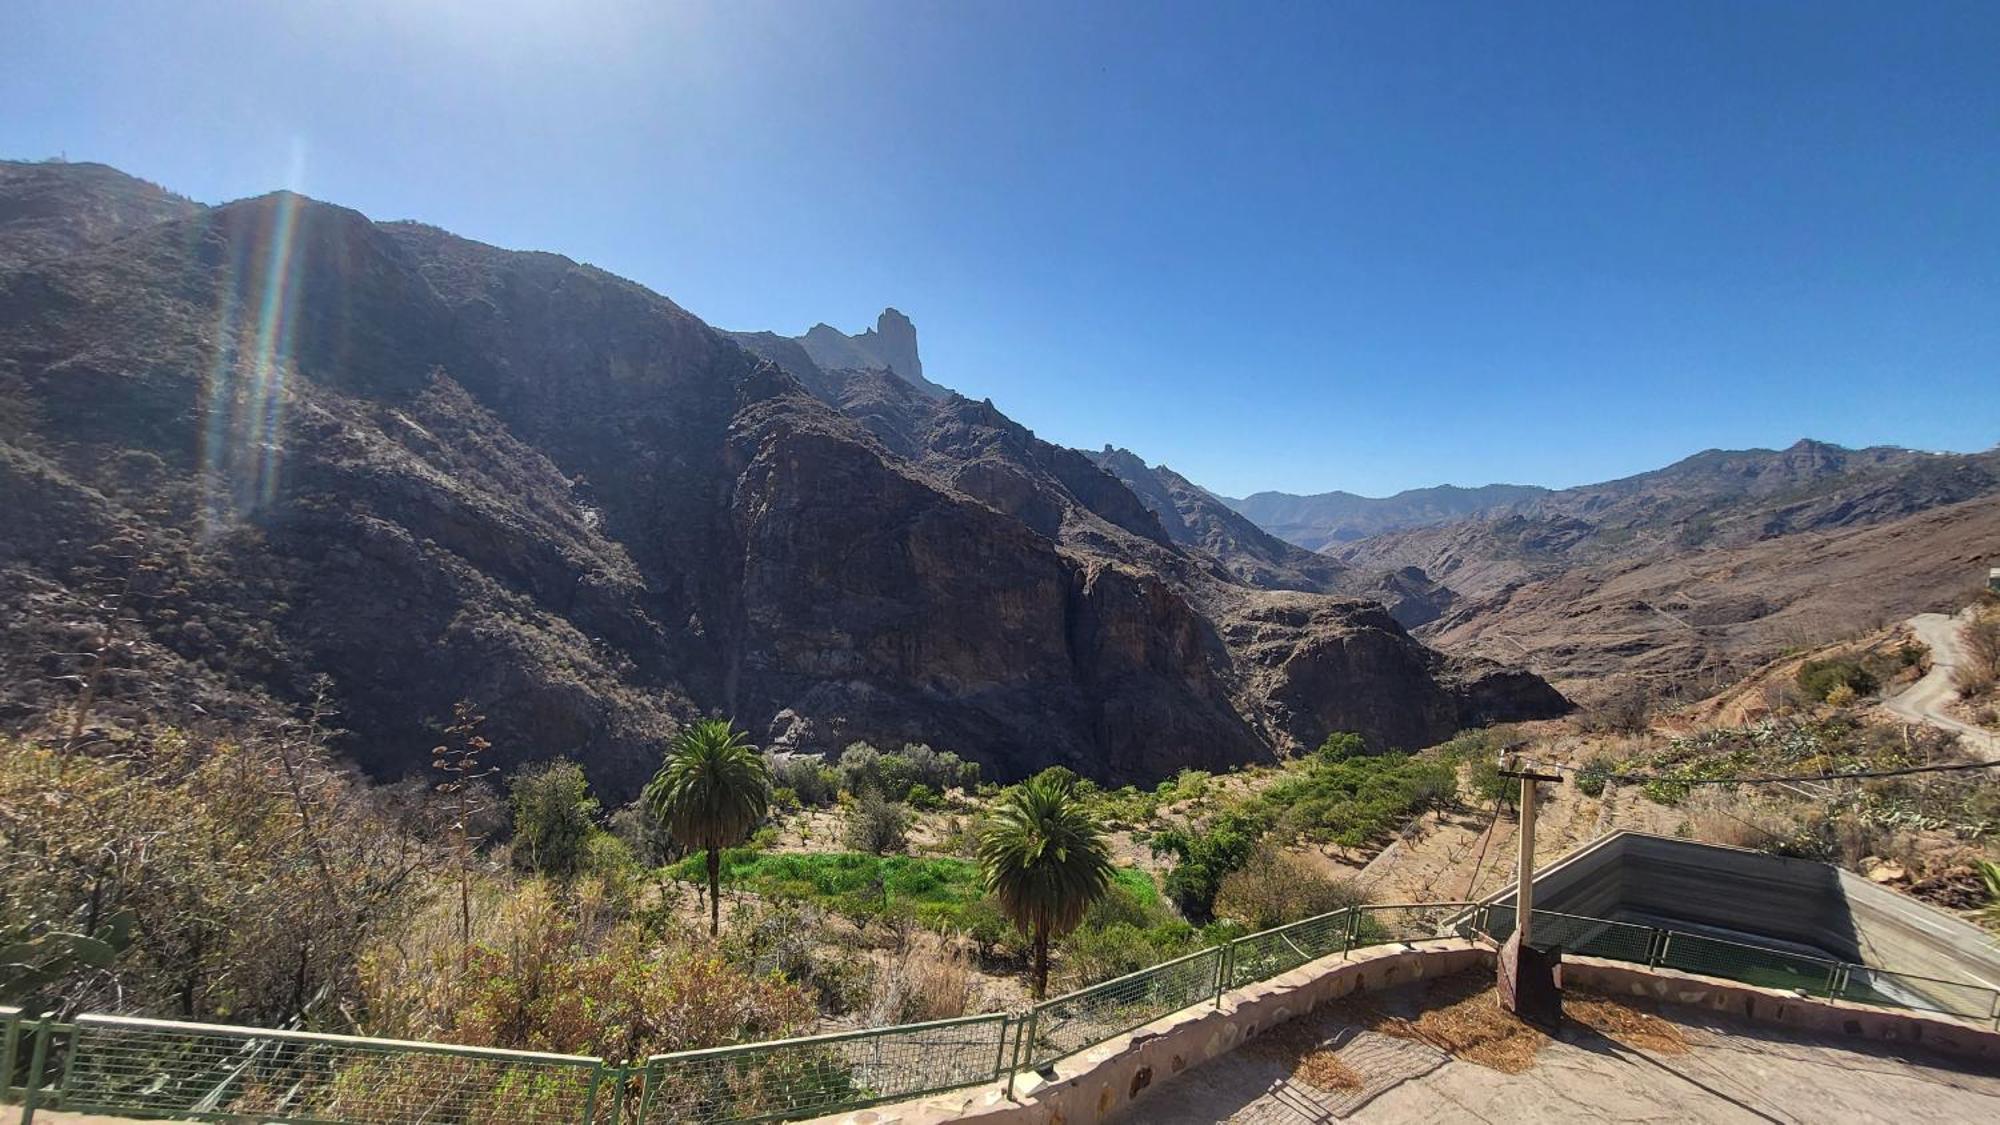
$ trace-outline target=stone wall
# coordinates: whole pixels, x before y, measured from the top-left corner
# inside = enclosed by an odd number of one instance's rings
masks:
[[[1450,939],[1354,951],[1351,957],[1327,957],[1267,981],[1224,994],[1221,1005],[1186,1009],[1057,1062],[1053,1081],[1025,1072],[1016,1077],[1012,1100],[999,1082],[910,1102],[876,1107],[818,1119],[814,1125],[932,1125],[943,1122],[969,1122],[981,1125],[1093,1125],[1156,1093],[1173,1078],[1331,1000],[1360,991],[1385,989],[1494,964],[1495,952],[1486,946]],[[1593,958],[1567,957],[1562,968],[1564,987],[1710,1010],[1811,1035],[1878,1042],[1930,1050],[1988,1065],[2000,1065],[2000,1032],[1916,1013],[1807,998],[1788,992]]]

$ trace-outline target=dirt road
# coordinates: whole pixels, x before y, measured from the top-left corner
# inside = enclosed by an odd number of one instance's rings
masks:
[[[1929,648],[1933,661],[1927,675],[1903,692],[1884,701],[1884,708],[1898,717],[1958,733],[1967,753],[1987,760],[2000,759],[2000,739],[1990,732],[1947,714],[1944,706],[1956,695],[1951,683],[1953,670],[1962,657],[1958,635],[1963,616],[1950,616],[1939,613],[1923,613],[1909,619],[1908,624],[1919,640]]]

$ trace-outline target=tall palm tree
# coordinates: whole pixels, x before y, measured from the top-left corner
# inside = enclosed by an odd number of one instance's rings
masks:
[[[684,848],[705,850],[711,912],[711,937],[719,932],[720,850],[743,840],[766,816],[770,792],[769,774],[762,756],[728,720],[703,720],[683,729],[671,742],[662,766],[641,795],[647,809]]]
[[[1113,875],[1109,852],[1101,828],[1076,799],[1070,778],[1037,777],[1007,792],[980,833],[979,854],[986,888],[998,896],[1002,909],[1033,944],[1034,969],[1033,996],[1039,1001],[1047,989],[1049,941],[1074,929],[1095,902],[1107,892]]]

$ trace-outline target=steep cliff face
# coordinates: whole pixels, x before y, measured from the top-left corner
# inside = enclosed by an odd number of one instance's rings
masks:
[[[471,699],[485,711],[499,764],[566,753],[620,796],[651,774],[662,738],[697,713],[731,714],[761,742],[829,751],[852,739],[932,741],[1014,777],[1055,761],[1112,780],[1254,759],[1344,726],[1405,746],[1443,736],[1468,719],[1521,717],[1561,708],[1554,694],[1500,696],[1410,638],[1376,606],[1304,594],[1276,617],[1214,556],[1174,541],[1152,509],[1083,455],[1045,443],[986,404],[931,396],[887,368],[828,373],[794,340],[732,340],[645,288],[554,255],[511,252],[282,194],[120,227],[0,273],[0,477],[11,511],[0,567],[0,720],[17,729],[44,721],[69,695],[63,658],[114,626],[134,643],[107,680],[105,718],[275,715],[329,676],[352,755],[384,776],[422,769],[454,700]],[[131,594],[108,611],[107,587]]]

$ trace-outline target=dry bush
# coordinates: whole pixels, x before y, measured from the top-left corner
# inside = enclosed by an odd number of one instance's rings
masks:
[[[1251,1039],[1245,1048],[1251,1053],[1277,1062],[1286,1067],[1293,1079],[1327,1091],[1356,1091],[1365,1085],[1365,1077],[1339,1056],[1338,1048],[1330,1044],[1340,1029],[1329,1024],[1327,1020],[1309,1015],[1288,1021]]]
[[[1966,651],[1967,662],[1983,670],[1989,679],[2000,678],[2000,614],[1981,611],[1960,627],[1959,639]]]
[[[395,1037],[424,1036],[471,1045],[630,1057],[797,1034],[817,1017],[807,991],[775,975],[755,976],[730,963],[717,948],[684,933],[662,942],[637,922],[620,922],[594,937],[578,919],[591,907],[543,880],[532,880],[491,900],[479,914],[467,970],[461,974],[453,921],[429,917],[364,959],[361,977],[370,1033]]]
[[[1752,801],[1725,789],[1709,788],[1692,795],[1684,804],[1691,838],[1707,843],[1765,851],[1803,838],[1804,822],[1801,816],[1775,806]]]
[[[1350,880],[1336,879],[1316,869],[1305,858],[1266,844],[1255,851],[1243,868],[1227,874],[1221,881],[1214,905],[1216,916],[1241,922],[1252,930],[1259,930],[1361,904],[1367,899]]]
[[[1952,680],[1953,688],[1961,699],[1972,700],[1990,693],[2000,681],[1991,669],[1969,662],[1953,669]]]
[[[966,1014],[976,1006],[976,989],[970,955],[963,940],[920,929],[903,929],[895,946],[877,970],[872,984],[868,1023],[877,1026],[951,1018]]]
[[[1423,1010],[1414,1020],[1390,1014],[1381,1007],[1383,997],[1357,992],[1326,1005],[1329,1018],[1394,1037],[1421,1041],[1453,1056],[1511,1075],[1530,1070],[1541,1047],[1549,1041],[1548,1036],[1499,1007],[1491,975],[1478,972],[1465,972],[1416,984]]]
[[[1584,731],[1595,733],[1636,734],[1648,729],[1652,701],[1646,687],[1636,680],[1627,680],[1597,700],[1580,709],[1575,720]]]
[[[372,789],[329,762],[319,733],[303,730],[237,740],[211,739],[173,730],[66,754],[31,743],[0,743],[0,945],[55,932],[93,933],[117,916],[130,918],[130,941],[111,964],[62,974],[31,997],[37,1004],[239,1022],[280,1022],[309,1009],[331,1012],[352,997],[356,956],[371,932],[397,919],[435,856],[434,843],[406,827],[415,815],[392,815],[403,791]]]

